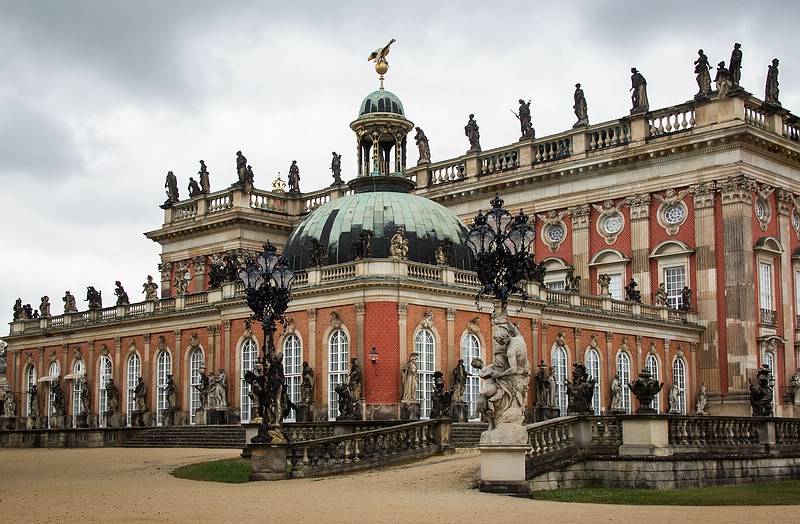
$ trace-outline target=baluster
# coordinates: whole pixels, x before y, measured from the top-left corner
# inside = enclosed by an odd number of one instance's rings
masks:
[[[343,462],[345,463],[349,463],[351,462],[350,453],[350,441],[349,439],[344,441],[344,445]]]
[[[589,150],[593,150],[597,149],[597,141],[596,136],[597,138],[597,133],[591,133],[590,135]]]

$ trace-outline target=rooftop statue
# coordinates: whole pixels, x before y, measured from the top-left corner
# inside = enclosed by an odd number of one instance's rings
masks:
[[[341,178],[341,155],[334,151],[332,154],[331,168],[333,178],[334,178],[333,186],[339,186],[345,184]]]
[[[41,317],[45,318],[51,316],[50,306],[51,308],[49,297],[46,295],[41,297],[40,305],[39,309]]]
[[[85,301],[88,301],[88,306],[90,310],[98,309],[102,309],[102,292],[97,290],[92,286],[87,286],[87,293]]]
[[[698,52],[698,59],[694,61],[695,68],[694,71],[696,74],[696,80],[698,84],[699,90],[696,96],[707,96],[711,91],[711,80],[709,72],[711,68],[708,62],[708,58],[701,48]]]
[[[416,165],[429,164],[431,161],[431,155],[428,140],[424,132],[420,127],[416,127],[416,133],[414,138],[419,151],[419,159]]]
[[[405,237],[405,228],[399,227],[391,238],[390,245],[390,254],[393,259],[406,260],[408,257],[409,245],[408,241]]]
[[[521,133],[520,141],[535,138],[535,131],[532,126],[532,121],[530,107],[531,102],[529,101],[526,103],[523,99],[519,99],[519,113],[514,113],[520,123]]]
[[[241,151],[236,151],[236,167],[238,178],[238,182],[233,185],[244,186],[247,170],[247,158],[243,155]]]
[[[383,76],[388,70],[389,65],[386,57],[390,51],[390,46],[396,41],[393,37],[384,47],[375,50],[369,55],[367,60],[375,62],[375,70],[380,76],[380,88],[383,89]]]
[[[177,183],[177,179],[172,171],[168,171],[166,178],[165,184],[167,199],[163,205],[168,207],[175,203],[179,201],[179,195]]]
[[[300,194],[300,185],[299,187],[300,175],[299,168],[297,165],[297,161],[293,160],[291,165],[289,169],[288,181],[289,189],[289,194]]]
[[[646,80],[640,72],[635,68],[631,68],[631,77],[632,105],[631,114],[640,113],[649,111],[649,102],[647,94],[647,84]]]
[[[130,303],[128,294],[124,289],[120,281],[115,281],[115,289],[114,294],[118,297],[116,304],[117,306],[122,305],[127,305]]]
[[[190,198],[201,195],[202,191],[199,185],[196,180],[192,177],[189,178],[190,181],[188,187],[189,194]]]
[[[467,153],[477,152],[481,151],[479,127],[476,122],[474,118],[474,114],[470,114],[468,122],[464,129],[465,129],[465,134],[469,140],[470,148]]]
[[[732,81],[731,78],[731,73],[725,66],[725,62],[721,60],[718,64],[715,80],[716,88],[718,92],[718,97],[721,99],[726,97],[729,90],[730,90]]]
[[[572,128],[589,125],[587,103],[580,83],[575,84],[575,85],[575,91],[573,96],[574,100],[573,108],[577,121]]]
[[[766,79],[765,96],[764,101],[771,104],[779,106],[781,105],[779,101],[779,84],[778,79],[779,69],[778,71],[779,59],[774,58],[771,65],[768,67],[768,71]]]
[[[199,160],[200,165],[200,169],[198,172],[200,179],[200,183],[201,193],[206,194],[210,193],[210,186],[209,173],[205,164],[203,160]]]
[[[67,314],[72,313],[78,311],[75,298],[69,291],[65,291],[65,295],[62,299],[64,303],[64,313]]]
[[[153,301],[157,300],[157,295],[158,285],[153,281],[153,277],[149,274],[146,281],[143,285],[143,292],[145,296],[145,301]]]
[[[13,321],[17,321],[22,320],[23,316],[23,306],[21,298],[18,298],[15,302],[13,308]]]
[[[730,60],[730,74],[732,86],[739,87],[740,83],[742,59],[741,43],[735,43],[732,52]]]

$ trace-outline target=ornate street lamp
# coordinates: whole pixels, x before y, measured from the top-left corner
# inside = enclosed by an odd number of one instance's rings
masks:
[[[496,194],[490,202],[492,209],[485,214],[479,211],[468,234],[466,242],[475,255],[474,269],[483,287],[476,297],[476,304],[484,294],[499,300],[501,304],[501,311],[505,311],[509,295],[519,293],[524,300],[528,298],[524,288],[518,284],[528,277],[534,267],[534,255],[530,252],[535,238],[535,230],[529,223],[529,217],[521,210],[518,216],[513,216],[506,210],[502,208],[504,201]]]
[[[284,258],[278,256],[276,248],[269,241],[263,245],[263,252],[254,257],[247,257],[244,268],[239,271],[239,278],[244,284],[248,307],[253,311],[252,319],[261,322],[264,336],[262,347],[261,368],[262,372],[253,379],[262,393],[258,395],[260,407],[259,411],[265,419],[264,424],[270,426],[281,426],[285,412],[289,406],[285,385],[282,358],[275,355],[274,336],[276,329],[276,322],[285,323],[283,315],[291,299],[291,287],[295,275]]]
[[[368,355],[368,356],[373,366],[376,365],[379,357],[379,354],[374,345]]]

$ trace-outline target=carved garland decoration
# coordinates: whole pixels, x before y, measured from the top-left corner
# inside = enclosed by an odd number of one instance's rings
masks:
[[[761,230],[765,232],[772,217],[772,210],[769,197],[773,193],[774,188],[766,184],[756,185],[756,193],[757,193],[754,205],[754,214],[759,223]]]

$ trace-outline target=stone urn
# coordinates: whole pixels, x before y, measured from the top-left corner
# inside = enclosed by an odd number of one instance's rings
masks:
[[[658,412],[651,407],[652,402],[656,395],[660,392],[664,384],[653,378],[649,370],[643,369],[639,374],[638,379],[629,383],[629,387],[641,405],[636,412],[638,414],[654,414]]]

